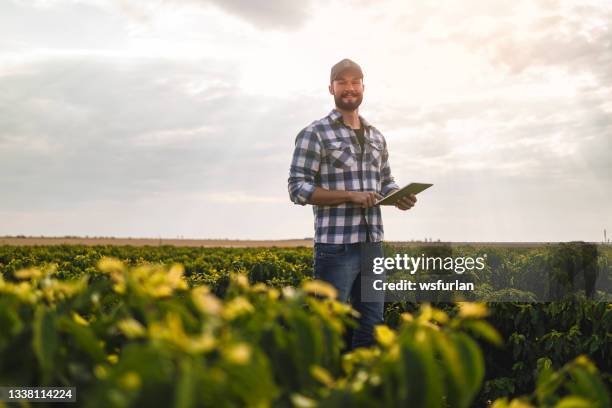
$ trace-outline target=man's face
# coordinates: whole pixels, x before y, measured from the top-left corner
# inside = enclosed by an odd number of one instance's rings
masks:
[[[357,74],[350,71],[344,71],[329,85],[329,91],[334,97],[336,107],[343,110],[350,111],[356,110],[361,104],[363,97],[364,86],[361,77]]]

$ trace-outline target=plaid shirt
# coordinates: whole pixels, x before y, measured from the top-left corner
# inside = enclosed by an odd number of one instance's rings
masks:
[[[343,123],[341,113],[336,108],[325,117],[310,124],[297,134],[288,183],[288,188],[291,201],[297,204],[304,205],[308,203],[316,186],[330,190],[359,191],[373,191],[385,196],[392,190],[399,188],[391,175],[386,142],[381,132],[360,116],[364,129],[365,142],[363,153],[354,130]],[[380,207],[376,206],[365,209],[352,203],[347,202],[338,205],[328,206],[313,205],[315,233],[314,241],[322,243],[350,243],[365,242],[369,229],[371,242],[383,241],[383,227]]]

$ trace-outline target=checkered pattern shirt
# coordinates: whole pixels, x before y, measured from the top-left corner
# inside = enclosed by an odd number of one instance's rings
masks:
[[[297,134],[288,182],[289,197],[294,203],[302,205],[308,204],[316,186],[329,190],[366,191],[377,192],[384,196],[394,189],[399,188],[391,175],[386,142],[381,132],[360,116],[364,129],[365,142],[362,150],[354,130],[344,124],[340,112],[334,109],[325,117],[310,124]],[[313,205],[315,234],[314,241],[322,243],[350,243],[365,242],[369,230],[371,242],[383,241],[383,227],[380,207],[376,206],[365,209],[349,202],[337,205]]]

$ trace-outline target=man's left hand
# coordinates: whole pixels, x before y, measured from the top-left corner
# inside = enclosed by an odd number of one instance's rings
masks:
[[[409,209],[413,207],[416,203],[417,199],[415,195],[414,194],[410,194],[410,195],[405,196],[398,200],[395,204],[396,207],[404,211]]]

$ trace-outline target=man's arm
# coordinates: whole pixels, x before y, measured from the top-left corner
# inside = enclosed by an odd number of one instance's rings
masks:
[[[374,206],[376,201],[383,197],[377,193],[373,192],[343,191],[339,190],[327,190],[320,187],[316,187],[308,203],[316,205],[336,205],[349,202],[365,208]]]
[[[315,177],[319,170],[321,158],[321,149],[319,141],[315,132],[306,128],[299,132],[295,141],[295,147],[291,164],[288,182],[288,189],[290,198],[295,204],[304,205],[308,204],[311,197],[315,190]]]
[[[295,145],[288,182],[288,189],[290,198],[295,204],[304,205],[308,204],[319,205],[337,205],[348,202],[351,202],[363,207],[369,207],[373,206],[376,200],[382,198],[379,194],[372,192],[361,192],[334,190],[327,190],[315,185],[315,177],[319,170],[321,159],[321,147],[319,141],[315,132],[306,128],[299,133],[296,138]]]
[[[399,190],[400,188],[395,182],[394,178],[391,174],[391,171],[388,159],[388,151],[386,142],[385,140],[382,155],[381,178],[381,185],[382,195],[386,196],[395,190]]]
[[[384,149],[382,154],[381,185],[383,196],[387,196],[393,192],[400,189],[398,185],[395,182],[393,176],[392,177],[388,157],[388,152],[386,142],[384,144]],[[410,195],[403,197],[396,202],[395,206],[400,209],[405,211],[411,208],[415,205],[417,200],[415,194],[410,194]]]

